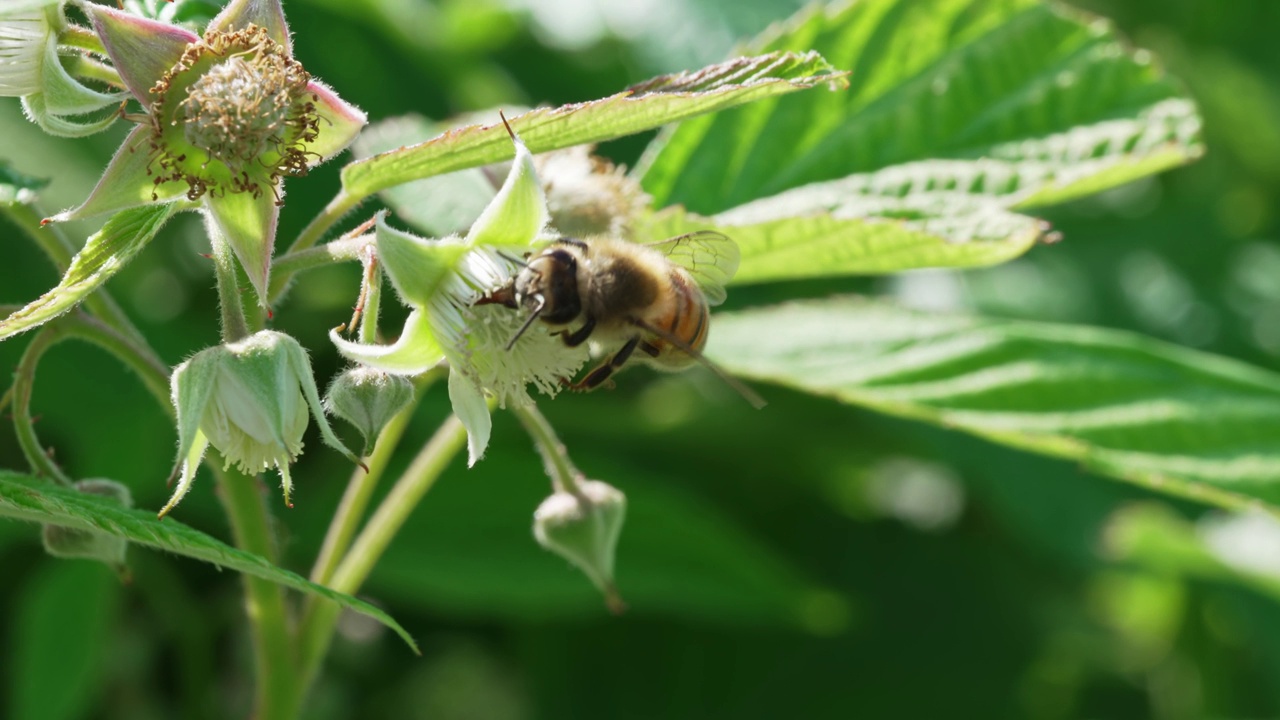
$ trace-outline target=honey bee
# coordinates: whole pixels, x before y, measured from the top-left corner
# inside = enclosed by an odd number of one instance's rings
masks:
[[[510,283],[481,300],[528,312],[528,318],[506,346],[509,350],[537,319],[547,323],[569,348],[591,340],[594,346],[618,348],[579,381],[566,383],[573,390],[588,391],[603,385],[633,357],[662,370],[683,370],[698,361],[716,373],[756,407],[764,407],[764,399],[702,356],[709,329],[709,308],[725,301],[725,285],[737,269],[740,255],[736,244],[724,234],[704,230],[645,245],[608,237],[585,239],[560,238],[526,259]]]

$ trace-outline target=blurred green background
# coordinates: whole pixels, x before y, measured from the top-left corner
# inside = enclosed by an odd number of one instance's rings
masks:
[[[423,503],[365,589],[422,642],[423,658],[412,656],[393,635],[356,619],[344,625],[306,717],[477,719],[557,718],[998,717],[1200,718],[1280,717],[1280,594],[1270,577],[1280,550],[1250,574],[1194,563],[1159,543],[1140,552],[1116,540],[1156,495],[1057,462],[766,386],[770,407],[758,414],[702,372],[667,377],[634,369],[614,392],[564,397],[544,407],[580,468],[625,490],[632,504],[618,553],[618,586],[632,609],[615,619],[583,576],[533,543],[530,514],[550,489],[530,443],[510,416],[498,413],[488,456],[470,471],[459,458]],[[1130,329],[1275,369],[1280,359],[1280,48],[1276,0],[1079,0],[1076,5],[1111,17],[1136,45],[1152,49],[1202,104],[1208,155],[1197,164],[1050,212],[1048,218],[1066,239],[1000,268],[830,283],[789,283],[734,291],[731,308],[836,291],[882,291],[910,305]],[[658,73],[701,66],[800,6],[789,0],[288,0],[285,4],[302,63],[376,120],[413,111],[434,118],[501,105],[561,104],[600,97]],[[215,718],[245,716],[251,696],[250,655],[237,576],[194,562],[133,549],[129,585],[103,566],[45,558],[34,526],[0,522],[0,662],[4,718]],[[42,366],[34,400],[42,439],[74,477],[109,477],[128,484],[144,509],[162,504],[176,436],[160,411],[115,359],[70,343],[53,351]],[[167,361],[174,363],[218,340],[213,279],[197,218],[185,215],[108,285]],[[42,196],[47,213],[82,200],[125,129],[82,141],[48,139],[22,120],[16,101],[0,102],[0,157],[22,172],[55,179]],[[340,367],[325,333],[349,314],[359,270],[352,265],[306,275],[274,322],[309,348],[322,382]],[[306,572],[346,480],[347,466],[319,448],[296,465],[296,509],[278,512],[289,567]],[[1269,530],[1183,504],[1145,513],[1166,540],[1264,546]],[[25,303],[57,282],[51,266],[13,228],[0,224],[6,255],[0,275],[0,303]],[[337,162],[289,185],[280,237],[290,239],[337,189]],[[181,520],[223,538],[230,534],[207,477],[177,511]],[[426,397],[409,437],[424,439],[448,410],[442,387]],[[648,136],[611,143],[602,150],[622,163],[634,162]],[[0,432],[0,467],[24,467],[12,435]],[[0,344],[0,366],[11,371],[26,340]]]

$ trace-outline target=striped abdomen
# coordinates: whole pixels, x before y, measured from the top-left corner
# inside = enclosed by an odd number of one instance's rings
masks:
[[[680,346],[700,353],[705,346],[709,327],[709,311],[704,295],[686,271],[678,267],[672,267],[670,277],[672,292],[668,315],[649,319],[651,325],[663,333],[645,339],[660,351],[650,362],[662,368],[677,369],[691,365],[696,359]],[[679,342],[674,344],[669,338]]]

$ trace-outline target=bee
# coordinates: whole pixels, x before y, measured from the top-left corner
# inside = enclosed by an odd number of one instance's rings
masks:
[[[587,391],[602,386],[633,357],[662,370],[679,371],[699,362],[712,370],[758,408],[766,404],[758,395],[702,355],[709,331],[709,308],[725,301],[725,285],[738,268],[739,250],[731,238],[716,232],[700,231],[649,244],[638,244],[607,236],[582,240],[563,237],[527,258],[509,284],[480,300],[526,311],[529,316],[507,345],[509,350],[538,319],[549,324],[567,347],[576,347],[589,340],[601,347],[617,347],[607,358],[578,381],[566,383],[572,390]]]

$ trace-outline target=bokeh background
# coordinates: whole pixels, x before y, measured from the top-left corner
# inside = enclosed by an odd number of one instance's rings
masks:
[[[702,372],[667,377],[633,369],[615,391],[564,397],[544,406],[580,468],[627,491],[632,504],[618,553],[618,583],[631,611],[612,618],[585,578],[532,541],[531,512],[550,490],[532,446],[511,417],[498,414],[488,456],[471,471],[458,459],[424,501],[365,589],[423,644],[419,659],[381,627],[346,622],[306,716],[411,719],[897,717],[1259,718],[1280,716],[1280,581],[1266,581],[1280,553],[1265,524],[1235,521],[1049,460],[918,424],[885,418],[768,386],[769,408],[756,413]],[[1079,0],[1075,5],[1111,17],[1134,44],[1152,49],[1202,105],[1208,153],[1199,163],[1046,214],[1065,239],[1000,268],[821,283],[790,283],[733,291],[730,308],[849,290],[885,293],[913,306],[1129,329],[1272,368],[1280,366],[1280,103],[1280,5],[1273,0]],[[413,112],[435,118],[502,105],[560,104],[601,97],[647,77],[723,59],[735,43],[799,8],[787,0],[286,0],[297,54],[308,69],[377,119]],[[129,585],[102,566],[46,558],[34,526],[0,522],[0,716],[11,719],[244,717],[252,693],[238,577],[197,562],[134,549]],[[141,508],[162,505],[176,437],[159,409],[114,359],[69,343],[46,356],[34,395],[42,438],[73,477],[110,477],[130,485]],[[108,286],[172,364],[218,340],[213,281],[197,219],[183,216]],[[46,212],[79,203],[118,144],[124,128],[81,142],[43,137],[8,99],[0,103],[0,157],[25,174],[54,178],[42,197]],[[1159,553],[1119,558],[1109,537],[1128,512],[1160,502],[1206,538],[1263,550],[1256,573],[1194,573]],[[349,470],[311,436],[296,470],[296,509],[278,513],[288,566],[307,571]],[[309,347],[322,382],[340,368],[325,333],[349,314],[359,270],[351,265],[305,275],[275,321]],[[27,302],[57,282],[53,269],[15,229],[1,223],[0,303]],[[289,185],[280,236],[292,238],[337,188],[337,162]],[[182,521],[224,538],[230,534],[207,477],[178,509]],[[442,386],[429,393],[408,436],[424,439],[448,410]],[[649,138],[642,135],[601,148],[621,163],[633,162]],[[10,433],[0,431],[0,468],[24,467]],[[12,370],[25,339],[0,344],[0,368]]]

